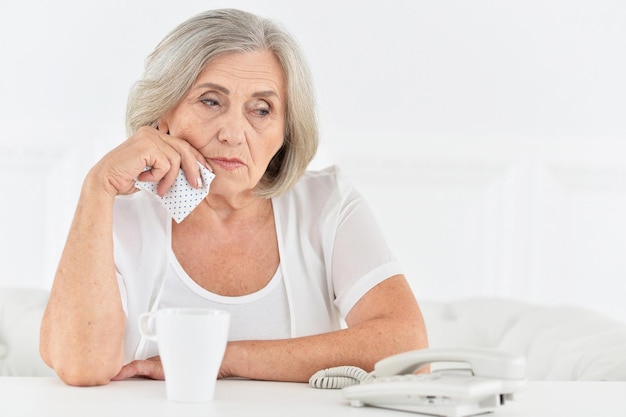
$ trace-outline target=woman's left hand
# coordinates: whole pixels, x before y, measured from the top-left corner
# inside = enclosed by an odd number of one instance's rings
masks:
[[[162,364],[159,356],[155,356],[145,360],[135,360],[123,366],[120,372],[111,380],[121,380],[136,377],[143,377],[158,380],[164,380],[164,374]]]

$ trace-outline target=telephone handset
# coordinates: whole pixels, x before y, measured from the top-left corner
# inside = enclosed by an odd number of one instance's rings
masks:
[[[439,348],[437,349],[425,349],[397,354],[381,360],[375,366],[375,376],[380,377],[386,377],[397,375],[411,374],[428,364],[440,362],[465,363],[469,365],[469,369],[474,376],[498,379],[506,385],[506,389],[511,389],[514,393],[525,378],[525,357],[493,349],[477,348]]]
[[[525,384],[525,357],[491,349],[473,348],[453,349],[448,348],[418,350],[394,355],[378,362],[371,374],[364,373],[354,377],[354,367],[340,367],[321,371],[326,378],[321,378],[319,373],[312,377],[311,385],[326,388],[337,387],[337,379],[345,379],[347,370],[352,379],[345,383],[342,392],[344,397],[355,407],[370,406],[448,417],[465,417],[492,411],[512,398],[514,393],[519,392]],[[469,364],[469,368],[461,371],[448,369],[434,371],[430,373],[414,374],[418,369],[437,362]]]

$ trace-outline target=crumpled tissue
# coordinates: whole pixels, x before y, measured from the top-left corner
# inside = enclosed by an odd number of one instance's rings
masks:
[[[175,221],[179,223],[192,212],[209,193],[210,184],[216,176],[204,166],[198,162],[203,180],[203,187],[197,188],[190,185],[181,168],[173,185],[163,197],[159,196],[156,191],[158,184],[157,182],[140,181],[136,180],[135,185],[136,188],[145,190],[161,201],[165,208]]]

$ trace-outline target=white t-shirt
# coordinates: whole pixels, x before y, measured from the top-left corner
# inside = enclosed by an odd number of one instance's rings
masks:
[[[380,282],[403,272],[386,243],[369,207],[363,198],[334,166],[320,171],[308,171],[290,190],[272,200],[278,243],[280,266],[269,284],[258,292],[245,297],[222,297],[202,289],[181,268],[173,255],[171,247],[171,219],[159,202],[150,194],[142,191],[129,196],[117,197],[114,210],[114,244],[115,260],[122,300],[127,316],[125,347],[125,361],[146,358],[154,354],[153,348],[139,335],[137,323],[140,313],[155,310],[166,305],[230,305],[238,315],[231,320],[232,334],[241,337],[270,338],[283,336],[296,337],[323,333],[341,328],[345,317],[362,296]],[[269,313],[262,320],[274,322],[267,330],[267,337],[258,336],[258,324],[248,322],[245,318],[261,308]],[[277,308],[268,310],[270,304]]]

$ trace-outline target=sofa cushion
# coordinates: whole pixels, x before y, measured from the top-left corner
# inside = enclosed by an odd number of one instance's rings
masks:
[[[53,371],[45,365],[39,354],[39,333],[41,320],[48,298],[48,291],[36,289],[14,288],[0,288],[0,376],[47,376],[54,375]]]
[[[617,328],[610,330],[602,330],[587,336],[583,335],[563,343],[559,348],[555,355],[559,360],[552,365],[549,372],[545,375],[545,379],[552,380],[571,380],[622,381],[626,380],[626,331]]]
[[[493,348],[526,356],[527,378],[534,380],[626,380],[626,324],[612,320],[602,315],[582,308],[567,306],[553,307],[500,298],[470,298],[450,301],[422,301],[421,305],[429,336],[430,347],[476,347]]]
[[[462,346],[493,348],[500,342],[506,332],[531,308],[529,304],[515,300],[499,298],[469,298],[447,301],[424,300],[419,303],[426,323],[430,347],[464,347]]]

